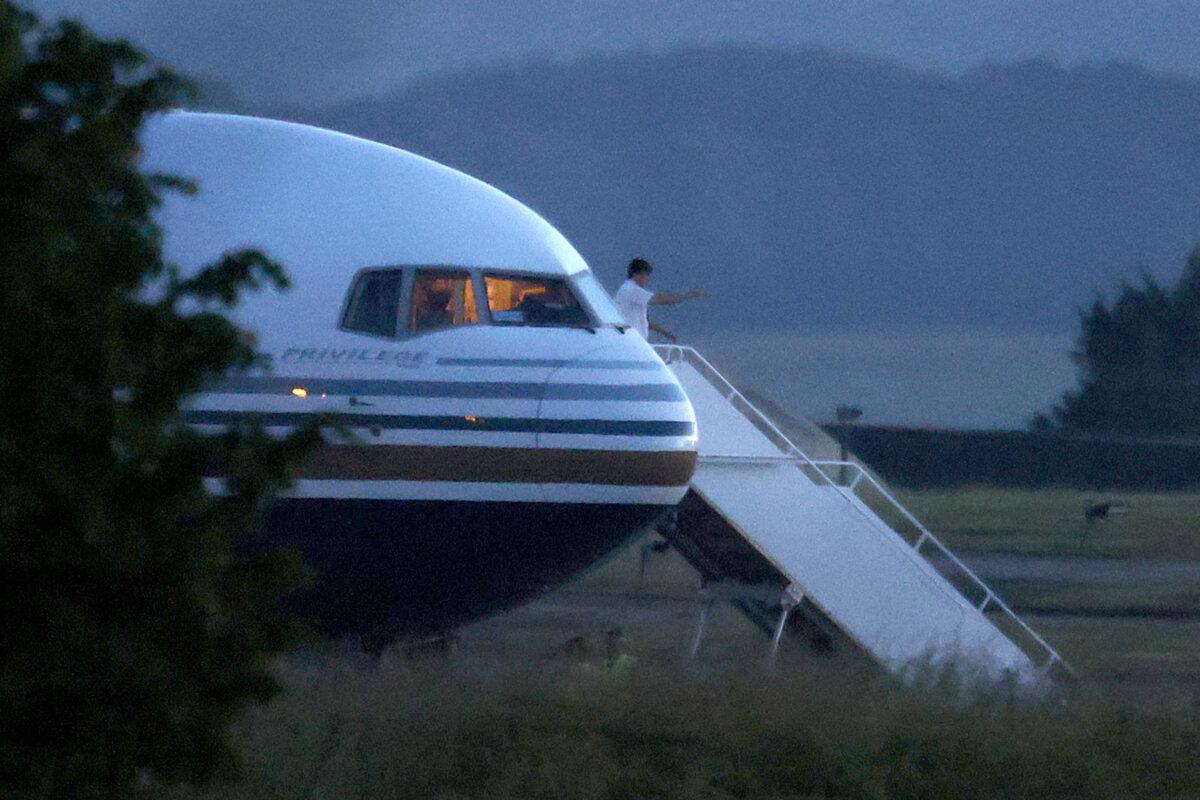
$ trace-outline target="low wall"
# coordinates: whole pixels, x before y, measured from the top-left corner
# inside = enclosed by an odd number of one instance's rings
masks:
[[[821,426],[890,484],[911,488],[945,488],[968,485],[988,485],[1025,488],[1056,487],[1139,490],[1175,490],[1200,488],[1200,441],[1159,441],[1112,437],[1079,437],[1017,431],[920,429],[878,426],[829,424]]]

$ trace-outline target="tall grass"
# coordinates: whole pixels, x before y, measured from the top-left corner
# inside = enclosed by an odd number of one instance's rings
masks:
[[[538,609],[530,607],[470,627],[451,656],[374,664],[349,656],[293,657],[278,666],[286,693],[241,720],[234,733],[246,767],[242,777],[204,791],[165,792],[167,800],[269,800],[365,798],[688,798],[853,798],[892,799],[1200,798],[1200,684],[1196,626],[1138,620],[1046,619],[1037,624],[1087,678],[1056,698],[1029,700],[995,687],[964,687],[944,675],[930,674],[908,687],[840,661],[814,660],[785,646],[774,669],[762,668],[766,647],[761,633],[727,608],[714,616],[702,651],[703,669],[681,663],[695,625],[696,575],[676,556],[656,557],[640,577],[640,550],[633,546]],[[1130,496],[1130,514],[1079,538],[1080,511],[1093,496],[1075,492],[997,492],[982,490],[915,495],[918,514],[958,546],[1030,552],[1193,557],[1200,495]],[[639,660],[626,679],[612,678],[597,661],[579,664],[548,656],[555,644],[582,632],[595,644],[613,624],[622,624]],[[618,605],[569,605],[582,595],[627,598]],[[651,609],[629,595],[676,598]],[[1158,599],[1164,588],[1139,595],[1142,602]]]
[[[850,674],[846,665],[808,662],[770,671],[704,674],[679,666],[642,662],[625,678],[613,678],[599,665],[550,661],[531,666],[442,660],[361,668],[343,663],[281,666],[288,693],[244,719],[235,732],[247,765],[243,778],[204,793],[176,792],[174,798],[811,798],[1188,798],[1200,797],[1200,740],[1195,707],[1160,716],[1142,715],[1093,697],[1031,701],[1001,689],[971,690],[935,674],[911,689],[873,674]]]
[[[1085,555],[1159,559],[1200,559],[1200,493],[1186,492],[1168,493],[1070,490],[1062,489],[1022,490],[985,487],[966,487],[955,490],[900,491],[900,500],[925,524],[955,550],[994,550],[1044,555]],[[1127,504],[1128,514],[1085,525],[1083,511],[1090,504],[1113,501]]]

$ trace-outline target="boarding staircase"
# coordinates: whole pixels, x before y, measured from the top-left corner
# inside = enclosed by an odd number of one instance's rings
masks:
[[[830,458],[810,458],[807,452],[835,453],[830,437],[808,421],[787,436],[693,348],[675,345],[654,346],[683,385],[696,412],[699,437],[699,462],[689,491],[673,524],[661,529],[665,537],[712,584],[742,587],[724,595],[771,635],[774,648],[789,633],[820,649],[846,648],[860,652],[894,672],[903,672],[917,665],[952,661],[990,677],[1010,675],[1025,683],[1041,683],[1047,674],[1071,672],[1061,656],[894,497],[887,487],[862,464]]]

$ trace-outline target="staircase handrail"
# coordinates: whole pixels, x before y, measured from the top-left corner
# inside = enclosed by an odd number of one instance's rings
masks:
[[[820,468],[852,469],[858,473],[848,487],[839,487],[856,493],[865,480],[896,511],[915,527],[920,535],[910,546],[913,551],[936,569],[929,557],[921,550],[927,543],[932,545],[978,588],[984,592],[984,600],[974,607],[982,614],[992,603],[1002,610],[1003,614],[1013,622],[1026,634],[1041,647],[1048,658],[1041,669],[1049,669],[1056,663],[1074,676],[1074,672],[1054,647],[1047,642],[1032,628],[964,562],[914,515],[885,487],[869,472],[854,462],[821,460],[812,462]]]
[[[783,453],[785,458],[800,461],[814,472],[825,485],[836,487],[836,483],[814,462],[753,403],[747,398],[706,359],[691,346],[674,344],[656,344],[652,347],[660,354],[668,353],[663,359],[666,364],[674,363],[673,355],[678,353],[681,359],[689,362],[700,370],[709,382],[721,391],[727,401],[740,400],[753,414],[752,423],[770,433],[775,439],[774,443]]]
[[[1047,659],[1039,668],[1047,672],[1057,664],[1073,677],[1076,673],[1057,651],[1012,610],[976,573],[959,558],[864,467],[852,461],[813,461],[753,403],[748,399],[692,346],[673,344],[654,344],[654,348],[668,365],[675,362],[676,356],[696,367],[713,386],[722,392],[727,401],[740,400],[753,416],[752,422],[776,438],[774,443],[785,454],[780,458],[715,456],[715,461],[764,462],[784,460],[808,467],[827,485],[836,488],[849,503],[854,501],[846,492],[856,493],[864,480],[921,533],[914,544],[908,545],[912,552],[936,570],[935,566],[921,548],[930,542],[979,588],[984,591],[984,600],[975,608],[982,614],[990,604],[995,604],[1005,616],[1041,648]],[[826,466],[854,470],[857,474],[849,486],[842,486],[825,471]]]

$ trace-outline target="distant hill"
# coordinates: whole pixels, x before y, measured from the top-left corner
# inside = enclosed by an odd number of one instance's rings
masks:
[[[1161,276],[1177,275],[1187,248],[1200,237],[1200,82],[1115,64],[1064,69],[1041,61],[983,68],[954,79],[860,58],[738,47],[716,47],[659,54],[596,57],[568,65],[542,63],[449,75],[379,100],[287,113],[297,118],[412,149],[489,181],[543,212],[572,240],[606,282],[614,285],[631,255],[644,255],[659,264],[660,287],[704,287],[715,296],[671,315],[690,333],[952,327],[1073,330],[1076,308],[1144,265]]]
[[[249,114],[255,113],[253,108],[241,99],[235,90],[226,82],[211,76],[191,76],[196,95],[188,108],[199,111],[219,111],[228,113]]]

